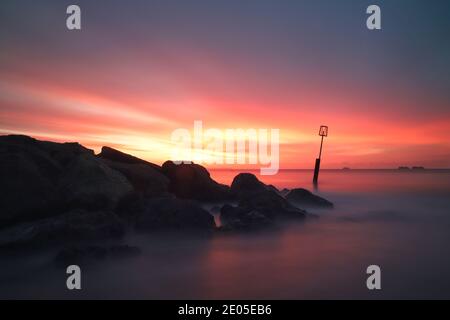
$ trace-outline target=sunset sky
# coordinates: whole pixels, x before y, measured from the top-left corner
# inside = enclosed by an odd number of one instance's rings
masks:
[[[172,131],[178,128],[192,129],[195,120],[202,120],[205,128],[276,128],[280,129],[280,168],[311,168],[318,153],[320,138],[317,134],[320,124],[330,126],[330,135],[325,142],[323,168],[388,168],[403,165],[449,168],[450,162],[450,1],[376,1],[224,0],[42,1],[2,0],[0,12],[0,134],[22,134],[53,141],[77,141],[98,151],[104,144],[160,164],[170,157]],[[369,31],[366,27],[366,7],[375,3],[382,8],[382,31]],[[82,31],[66,30],[66,7],[71,4],[79,4],[82,11]]]

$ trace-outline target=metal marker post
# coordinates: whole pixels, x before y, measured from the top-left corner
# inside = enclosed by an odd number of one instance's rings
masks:
[[[321,135],[321,140],[319,156],[316,160],[315,165],[313,181],[314,185],[318,183],[318,179],[320,167],[321,157],[322,154],[323,140],[324,137],[327,137],[328,133],[328,127],[326,126],[321,126],[319,132],[320,137]]]

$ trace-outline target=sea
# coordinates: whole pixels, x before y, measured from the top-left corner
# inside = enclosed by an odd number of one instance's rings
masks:
[[[132,235],[122,241],[142,248],[142,254],[134,258],[102,261],[82,269],[82,290],[68,290],[66,286],[66,269],[55,266],[53,259],[55,252],[48,250],[0,257],[0,298],[9,299],[260,299],[450,299],[450,170],[321,170],[318,186],[312,185],[312,170],[281,170],[276,176],[257,176],[264,182],[280,189],[303,187],[335,203],[333,209],[306,209],[318,217],[305,221],[288,221],[273,230],[239,233],[220,233],[205,237],[173,233]],[[368,266],[379,266],[381,289],[370,290],[367,286]],[[229,184],[239,172],[232,170],[214,170],[210,175],[219,182]]]

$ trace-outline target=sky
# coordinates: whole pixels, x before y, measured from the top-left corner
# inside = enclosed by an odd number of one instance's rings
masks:
[[[160,164],[170,157],[172,148],[171,133],[178,128],[193,130],[194,121],[202,120],[204,128],[280,129],[280,168],[312,168],[320,146],[319,125],[329,125],[329,136],[325,139],[322,168],[390,168],[419,165],[431,168],[450,168],[450,2],[444,1],[287,0],[159,0],[34,1],[18,0],[3,0],[0,6],[0,134],[26,134],[36,138],[60,142],[77,141],[97,152],[106,145]],[[71,4],[79,5],[82,12],[82,30],[70,31],[66,28],[66,7]],[[382,13],[382,30],[371,31],[366,28],[366,8],[373,3],[379,5]]]

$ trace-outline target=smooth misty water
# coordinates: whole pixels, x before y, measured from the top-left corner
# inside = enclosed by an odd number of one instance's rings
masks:
[[[348,298],[450,298],[450,177],[450,171],[400,172],[396,171],[323,171],[317,193],[336,203],[334,210],[310,210],[321,217],[306,223],[290,223],[275,231],[243,235],[216,235],[209,238],[181,236],[176,234],[134,236],[126,239],[126,243],[141,246],[143,254],[135,258],[102,262],[83,270],[82,291],[70,292],[65,289],[66,270],[56,268],[51,261],[54,251],[10,258],[1,257],[0,298],[107,298],[188,299],[247,298],[251,299]],[[310,171],[284,171],[273,177],[261,177],[264,182],[273,184],[279,188],[300,186],[312,189]],[[378,264],[382,270],[382,291],[375,292],[366,290],[366,267],[372,264]],[[229,184],[238,172],[228,171],[214,171],[213,178]]]

